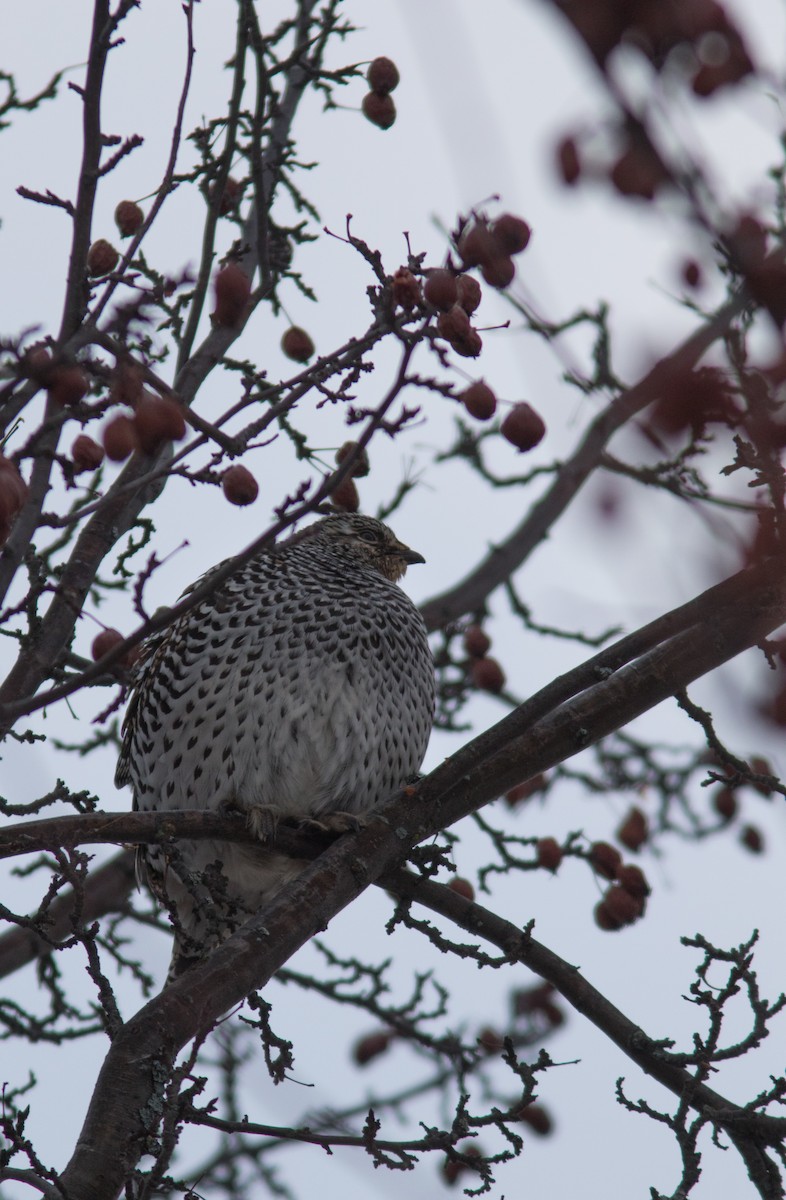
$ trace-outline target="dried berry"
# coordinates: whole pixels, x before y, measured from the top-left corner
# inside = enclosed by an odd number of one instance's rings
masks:
[[[499,1054],[504,1048],[504,1040],[502,1035],[496,1030],[490,1027],[484,1027],[478,1035],[477,1041],[482,1048],[489,1054]]]
[[[82,434],[77,436],[71,447],[71,456],[76,471],[95,470],[100,466],[104,458],[104,449],[89,436]]]
[[[353,1059],[357,1065],[365,1065],[386,1051],[393,1040],[393,1034],[386,1031],[366,1035],[357,1042],[353,1050]]]
[[[161,398],[146,394],[138,402],[133,420],[140,448],[147,454],[154,454],[165,442],[180,440],[185,436],[186,426],[181,406],[173,400],[165,397]]]
[[[422,297],[420,283],[408,268],[400,267],[393,275],[391,286],[391,291],[394,304],[408,310],[412,309],[421,303]]]
[[[752,853],[759,854],[764,851],[764,839],[759,829],[752,825],[747,825],[741,830],[740,837],[740,841],[742,845]]]
[[[214,280],[215,306],[212,317],[216,325],[224,327],[233,327],[238,325],[245,312],[251,292],[251,280],[237,263],[230,263],[217,272]]]
[[[134,202],[125,200],[118,203],[115,210],[114,217],[118,230],[122,238],[130,237],[137,233],[144,223],[144,214],[141,208]]]
[[[302,327],[292,326],[284,332],[281,341],[281,348],[284,354],[292,360],[302,364],[308,362],[315,352],[315,348],[312,338]]]
[[[491,228],[492,235],[505,255],[515,255],[522,252],[527,246],[531,238],[531,228],[523,219],[511,214],[503,214],[493,224]]]
[[[345,477],[330,491],[330,499],[333,506],[346,512],[356,513],[360,506],[360,499],[356,485],[351,477]]]
[[[698,288],[702,281],[701,269],[698,263],[694,260],[687,260],[683,263],[681,272],[684,283],[689,287],[693,289]]]
[[[505,256],[501,256],[489,260],[481,265],[481,273],[486,283],[499,290],[503,290],[509,286],[515,275],[515,266],[511,258]]]
[[[485,657],[473,661],[470,668],[470,675],[473,683],[476,688],[495,694],[501,693],[506,681],[504,672],[496,659]]]
[[[648,823],[645,815],[639,807],[634,806],[630,810],[619,827],[616,835],[618,840],[629,849],[635,852],[646,842],[648,835]]]
[[[91,654],[94,661],[98,661],[110,652],[118,645],[124,641],[123,635],[115,629],[107,628],[97,635],[93,641],[91,649]]]
[[[87,272],[92,277],[99,277],[109,274],[117,265],[120,258],[119,252],[105,239],[99,239],[90,246],[87,257]]]
[[[342,463],[352,454],[356,455],[355,462],[352,468],[351,474],[353,478],[361,478],[367,476],[370,470],[370,464],[367,449],[359,447],[358,443],[354,441],[347,441],[336,451],[335,460],[338,465]]]
[[[437,322],[437,328],[440,335],[450,342],[468,337],[472,329],[469,318],[463,308],[456,304],[447,311],[440,313]]]
[[[241,464],[234,464],[224,473],[221,483],[224,494],[229,502],[238,506],[248,506],[257,499],[259,489],[256,480],[249,470]]]
[[[474,888],[470,881],[462,877],[456,876],[451,879],[447,885],[448,889],[457,894],[470,901],[474,901],[475,897]]]
[[[102,438],[107,457],[113,462],[121,462],[125,460],[138,448],[137,433],[132,419],[125,415],[121,414],[112,419],[104,428]]]
[[[458,290],[458,303],[468,315],[472,315],[479,306],[482,298],[482,290],[480,285],[474,277],[466,274],[460,274],[456,279]]]
[[[484,381],[480,380],[471,384],[460,394],[459,398],[469,414],[479,420],[489,420],[495,414],[497,402],[495,394]]]
[[[448,269],[436,269],[429,272],[423,290],[426,301],[441,312],[448,312],[458,301],[458,288],[456,278]]]
[[[738,803],[736,794],[733,788],[726,786],[722,786],[713,794],[712,801],[713,808],[720,817],[726,822],[730,822],[735,817],[738,810]]]
[[[539,414],[527,402],[522,402],[513,406],[505,417],[501,424],[500,430],[503,436],[514,446],[521,451],[527,451],[537,446],[544,436],[546,431],[545,424]]]
[[[50,400],[63,407],[70,407],[79,403],[86,396],[89,386],[89,379],[84,370],[76,364],[62,363],[51,368],[46,377],[46,385]]]
[[[491,646],[491,640],[482,628],[478,625],[473,625],[468,627],[463,636],[463,644],[466,651],[472,658],[484,658]]]
[[[372,91],[364,96],[362,103],[362,110],[367,119],[372,123],[383,130],[387,130],[394,124],[396,117],[396,109],[392,97],[386,94],[382,95]]]
[[[21,364],[23,370],[26,375],[40,383],[46,384],[52,367],[52,360],[51,353],[45,345],[40,343],[30,347],[24,354]]]
[[[475,358],[479,356],[482,350],[482,340],[480,336],[474,328],[470,328],[466,335],[460,335],[450,340],[450,344],[453,350],[462,357]]]
[[[367,80],[371,91],[381,95],[386,95],[393,91],[398,86],[400,79],[399,71],[392,60],[381,55],[372,61],[367,72]]]
[[[651,201],[659,187],[668,180],[668,174],[650,146],[645,143],[637,143],[625,149],[610,171],[610,178],[616,190],[623,196],[635,196]]]
[[[617,868],[617,882],[622,888],[635,898],[644,899],[651,893],[651,888],[641,868],[634,864],[623,864]]]
[[[617,871],[622,861],[622,857],[619,851],[607,842],[599,841],[592,844],[589,851],[588,860],[596,873],[607,879],[615,879]]]
[[[545,1107],[536,1103],[530,1103],[517,1112],[515,1119],[527,1125],[540,1136],[547,1136],[552,1132],[554,1125],[553,1119]]]
[[[144,370],[140,364],[131,359],[126,359],[118,362],[112,377],[109,398],[112,404],[123,404],[134,408],[142,397],[144,389]]]
[[[539,865],[553,872],[560,866],[563,856],[563,852],[558,842],[552,837],[545,837],[538,840],[537,845],[537,856]]]
[[[574,138],[568,136],[562,139],[557,147],[557,161],[558,169],[564,183],[568,186],[575,186],[581,174],[581,165],[577,145]]]
[[[633,923],[640,917],[643,909],[643,900],[636,898],[614,883],[607,891],[595,910],[596,923],[603,929],[609,931],[614,931]]]
[[[0,542],[4,542],[10,532],[11,526],[15,518],[24,505],[27,498],[28,489],[15,463],[0,453]]]
[[[478,219],[463,230],[458,242],[458,251],[466,267],[482,266],[502,256],[503,252],[491,233],[486,220]]]

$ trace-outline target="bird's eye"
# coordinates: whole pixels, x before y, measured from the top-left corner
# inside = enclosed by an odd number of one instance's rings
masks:
[[[369,543],[376,543],[379,539],[378,535],[375,530],[368,529],[358,531],[358,537],[362,540]]]

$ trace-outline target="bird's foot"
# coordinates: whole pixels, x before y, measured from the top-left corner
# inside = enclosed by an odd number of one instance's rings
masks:
[[[325,815],[320,818],[306,817],[298,821],[298,829],[305,832],[328,833],[341,833],[356,832],[363,828],[367,822],[365,818],[356,814],[342,811],[336,811]]]
[[[275,837],[279,821],[282,815],[281,810],[271,805],[256,805],[240,804],[235,800],[231,800],[222,805],[225,812],[240,813],[246,818],[247,827],[258,841],[265,842],[271,840]]]

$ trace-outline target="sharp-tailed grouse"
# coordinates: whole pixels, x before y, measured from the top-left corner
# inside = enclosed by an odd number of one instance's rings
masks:
[[[398,584],[408,565],[425,561],[379,521],[359,515],[333,515],[251,559],[163,633],[149,639],[136,672],[115,782],[132,785],[136,810],[239,808],[257,816],[323,819],[334,813],[362,815],[394,795],[420,768],[432,725],[434,694],[433,664],[421,615]],[[150,886],[171,911],[176,931],[173,969],[176,974],[250,915],[303,865],[259,847],[226,842],[179,842],[174,852],[151,846],[139,855]]]

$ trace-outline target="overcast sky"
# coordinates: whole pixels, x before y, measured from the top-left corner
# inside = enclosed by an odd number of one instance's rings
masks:
[[[696,324],[675,302],[681,261],[709,251],[676,206],[625,204],[600,185],[565,192],[553,171],[554,144],[567,130],[592,126],[607,109],[590,70],[548,5],[532,0],[410,0],[371,5],[350,0],[345,10],[362,28],[334,52],[333,65],[390,55],[401,69],[396,126],[384,134],[362,119],[360,80],[339,94],[346,109],[323,116],[318,100],[306,102],[298,128],[301,160],[320,163],[304,185],[319,207],[321,224],[340,234],[351,212],[355,232],[380,251],[391,272],[406,256],[403,231],[437,263],[444,253],[443,224],[495,193],[535,231],[513,290],[551,320],[608,300],[621,375],[629,381]],[[761,928],[761,989],[772,997],[784,987],[781,879],[786,836],[762,801],[748,798],[751,819],[767,819],[768,852],[762,859],[744,855],[730,834],[700,847],[668,844],[668,858],[642,860],[656,888],[648,920],[613,937],[597,931],[591,917],[597,894],[580,864],[568,864],[554,880],[530,876],[498,884],[492,907],[522,924],[534,916],[539,939],[570,961],[652,1036],[689,1039],[696,1014],[684,1000],[696,958],[678,940],[699,930],[726,946]],[[598,491],[591,488],[556,536],[531,559],[519,583],[536,619],[595,632],[614,624],[631,629],[715,581],[723,564],[706,541],[705,527],[668,497],[632,506],[603,534],[592,519]],[[548,1049],[565,1066],[545,1077],[543,1097],[559,1123],[552,1139],[530,1140],[523,1156],[500,1173],[493,1194],[631,1199],[674,1188],[680,1173],[673,1143],[656,1125],[623,1112],[614,1102],[614,1080],[625,1074],[630,1095],[669,1107],[669,1099],[577,1015]],[[27,204],[14,193],[19,184],[72,196],[79,154],[80,102],[74,91],[5,130],[0,178],[0,331],[5,337],[28,325],[57,330],[69,229],[64,213]],[[183,70],[183,16],[177,0],[145,0],[124,28],[128,43],[112,57],[104,128],[122,135],[144,133],[146,143],[100,190],[93,234],[114,238],[112,213],[119,199],[145,200],[162,174]],[[407,577],[407,589],[419,602],[459,579],[487,545],[504,537],[522,515],[510,492],[484,494],[459,465],[429,474],[394,519],[395,530],[428,559]],[[766,205],[773,192],[765,171],[777,161],[783,113],[766,87],[746,85],[705,105],[675,111],[673,132],[689,139],[714,181],[720,208]],[[274,464],[259,451],[265,472],[260,500],[251,509],[230,511],[217,492],[176,488],[158,526],[158,552],[173,556],[152,582],[156,603],[167,603],[203,569],[259,534],[297,470],[286,454]],[[248,1102],[252,1120],[286,1123],[306,1109],[362,1097],[363,1079],[338,1090],[353,1036],[368,1023],[271,987],[281,1032],[295,1040],[299,1081],[274,1090],[260,1068]],[[562,381],[564,366],[532,336],[487,333],[480,369],[502,397],[529,400],[546,418],[549,434],[530,461],[546,464],[569,453],[596,406]],[[467,1027],[504,1020],[507,990],[530,977],[488,981],[467,965],[439,960],[411,934],[385,938],[382,928],[390,903],[378,894],[341,916],[331,931],[332,946],[365,944],[376,959],[391,956],[454,985]],[[92,6],[84,0],[28,0],[3,21],[4,67],[16,71],[20,94],[34,93],[65,63],[81,82]],[[290,319],[309,328],[321,352],[339,345],[368,322],[367,268],[346,245],[324,234],[296,260],[320,300],[313,306],[293,290],[284,296]],[[30,1122],[44,1158],[60,1168],[73,1145],[105,1047],[98,1039],[61,1048],[53,1078],[49,1051],[25,1048],[0,1074],[21,1076],[28,1061],[42,1081]],[[354,1195],[435,1194],[436,1156],[406,1178],[378,1170],[357,1153],[324,1154],[309,1147],[290,1150],[282,1165],[297,1194]],[[204,0],[196,12],[196,76],[186,126],[222,108],[234,32],[232,0]],[[99,754],[82,784],[79,763],[11,747],[2,765],[2,792],[20,802],[41,795],[61,773],[98,793],[107,808],[126,808],[130,798],[112,787],[113,754]],[[524,697],[587,655],[578,646],[544,643],[516,627],[495,598],[495,648],[516,694]],[[447,438],[453,412],[433,398],[427,421],[401,442],[376,448],[361,500],[368,513],[390,497],[407,462],[422,463]],[[522,835],[556,835],[585,826],[593,837],[609,836],[632,798],[618,795],[589,802],[565,790],[558,802],[518,818]],[[175,274],[197,260],[199,207],[184,190],[145,246],[156,265]],[[757,61],[783,76],[784,10],[775,0],[727,4],[740,20]],[[759,749],[760,733],[737,699],[756,685],[756,667],[725,670],[716,688],[724,730],[741,754]],[[782,1069],[786,1042],[782,1020],[760,1054],[730,1068],[719,1087],[734,1099],[748,1099]],[[258,355],[273,375],[288,373],[277,344],[287,319],[259,312],[232,353]],[[709,1150],[696,1200],[734,1200],[747,1193],[737,1157]],[[81,696],[47,715],[47,731],[75,741],[89,729],[93,700]],[[360,397],[372,400],[389,384],[394,357],[386,351],[374,376],[360,383]],[[130,600],[121,596],[99,618],[126,630],[134,625]],[[469,834],[456,851],[459,869],[470,876],[483,851]],[[672,706],[664,706],[645,726],[665,739],[679,727]],[[478,731],[503,715],[498,703],[480,698],[471,709]],[[487,294],[481,314],[489,327],[512,316],[502,300]],[[388,1085],[399,1060],[393,1057],[368,1070],[368,1089]],[[163,979],[168,956],[166,941],[151,934],[148,960]],[[225,404],[227,381],[216,379],[204,391],[204,414]],[[436,736],[425,765],[434,766],[464,739]],[[565,340],[567,358],[587,367],[586,337]],[[336,415],[323,414],[326,447],[343,440]],[[78,633],[85,653],[99,626],[88,617]],[[18,998],[35,986],[30,970],[14,984]],[[721,297],[721,281],[710,277],[702,302]],[[786,756],[776,743],[769,747],[776,768],[786,767]],[[12,883],[36,901],[36,880]],[[515,459],[502,448],[496,462],[512,471]],[[268,24],[285,5],[260,6]],[[8,1200],[31,1193],[6,1184]],[[298,965],[315,961],[307,947]]]

